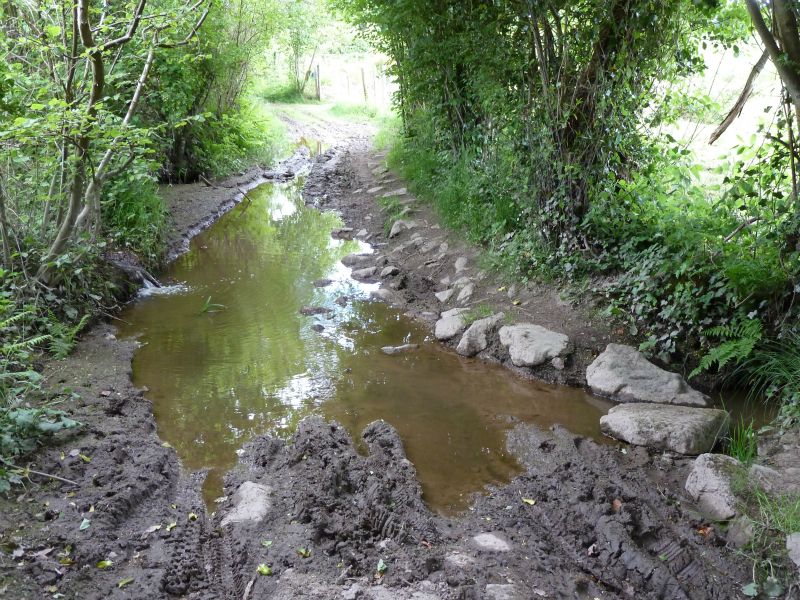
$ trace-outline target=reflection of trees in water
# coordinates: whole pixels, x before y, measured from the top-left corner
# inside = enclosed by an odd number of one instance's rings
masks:
[[[266,185],[251,192],[251,202],[232,211],[196,240],[191,250],[174,264],[168,276],[187,283],[191,291],[187,295],[155,297],[131,309],[130,316],[148,344],[137,352],[135,366],[137,383],[150,386],[162,435],[178,446],[190,467],[218,463],[224,454],[228,465],[234,461],[233,450],[255,433],[291,426],[316,406],[318,396],[331,387],[328,378],[337,368],[338,355],[334,345],[310,330],[310,320],[298,314],[300,306],[329,301],[323,291],[315,289],[312,282],[327,275],[342,256],[355,250],[356,243],[332,243],[330,231],[341,224],[335,216],[304,208],[297,187]],[[287,197],[298,209],[277,222],[270,217],[270,209],[285,202]],[[208,297],[227,308],[215,314],[198,314],[204,301]]]

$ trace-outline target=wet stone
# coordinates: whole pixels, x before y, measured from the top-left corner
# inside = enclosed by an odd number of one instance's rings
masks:
[[[314,287],[321,288],[326,287],[332,284],[333,280],[324,278],[326,279],[319,279],[313,282]]]
[[[352,271],[351,275],[353,279],[360,280],[364,280],[372,278],[376,275],[377,267],[367,267]]]
[[[225,517],[222,521],[223,526],[233,523],[238,523],[250,521],[255,522],[261,521],[267,513],[270,507],[270,503],[269,496],[272,489],[268,486],[248,481],[242,483],[234,494],[232,500],[234,507]]]
[[[475,545],[481,550],[489,552],[507,552],[511,550],[510,544],[502,538],[495,534],[491,533],[482,533],[473,537],[472,539]]]
[[[701,512],[713,520],[720,521],[732,519],[736,514],[737,500],[731,489],[731,480],[737,471],[742,470],[742,464],[736,459],[727,455],[711,454],[703,454],[696,459],[684,487],[692,500],[696,502]]]
[[[463,331],[466,327],[465,316],[469,309],[457,308],[442,313],[440,319],[436,322],[434,333],[436,338],[441,341],[448,340],[454,337]]]
[[[540,365],[565,353],[569,348],[569,339],[566,335],[551,331],[536,324],[520,324],[501,327],[500,332],[500,343],[508,348],[511,360],[514,365],[520,367],[527,367]]]
[[[419,344],[405,344],[397,346],[386,346],[381,349],[384,354],[391,355],[403,354],[404,353],[416,350],[419,348]]]
[[[350,240],[353,238],[353,228],[347,227],[344,227],[333,230],[330,235],[335,239]]]
[[[488,337],[496,328],[499,323],[506,317],[502,312],[495,315],[482,319],[477,320],[470,325],[463,335],[456,349],[458,353],[464,356],[473,356],[481,352],[487,348],[489,343]]]
[[[382,289],[375,290],[370,293],[370,296],[377,299],[390,304],[400,304],[401,300],[394,291],[388,289],[380,288]]]
[[[637,350],[630,346],[618,344],[609,344],[606,349],[587,369],[586,376],[588,385],[595,394],[613,399],[618,402],[647,402],[704,407],[708,405],[708,397],[690,387],[680,375],[663,370],[650,362]]]
[[[375,257],[373,254],[350,254],[341,259],[342,264],[348,267],[358,267],[366,264],[373,261]]]
[[[324,307],[314,306],[303,306],[299,311],[299,313],[306,316],[310,316],[329,313],[330,309]]]
[[[382,278],[390,277],[396,275],[401,271],[395,266],[392,265],[384,267],[381,271],[380,276]]]
[[[691,455],[697,455],[711,450],[719,439],[723,438],[728,432],[729,418],[727,412],[720,410],[645,403],[631,403],[616,406],[600,419],[601,431],[606,435],[636,445]]]

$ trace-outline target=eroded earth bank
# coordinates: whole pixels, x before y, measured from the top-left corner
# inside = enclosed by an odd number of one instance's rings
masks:
[[[224,500],[208,510],[199,493],[204,474],[183,472],[176,452],[159,438],[147,394],[129,381],[134,343],[118,340],[111,322],[94,327],[68,359],[48,365],[46,375],[53,390],[67,387],[78,395],[66,405],[85,426],[79,433],[64,435],[38,454],[32,468],[61,477],[58,481],[31,475],[36,484],[1,506],[3,590],[12,598],[267,598],[372,599],[689,598],[736,598],[751,576],[749,563],[729,544],[724,532],[700,513],[683,488],[694,461],[664,446],[655,450],[598,443],[557,426],[548,431],[520,421],[509,428],[507,444],[523,471],[509,483],[476,495],[470,510],[450,518],[427,508],[414,466],[406,457],[402,441],[391,425],[379,420],[358,433],[318,417],[306,418],[288,440],[259,436],[246,445],[237,466],[225,477]],[[339,212],[348,228],[335,235],[367,238],[378,252],[355,267],[363,278],[384,283],[376,295],[434,326],[443,310],[484,306],[565,334],[569,344],[531,369],[517,365],[491,326],[472,340],[469,355],[503,363],[524,376],[584,386],[586,368],[612,341],[622,341],[583,309],[560,302],[553,293],[534,288],[506,290],[477,267],[477,252],[440,228],[432,214],[408,195],[365,138],[354,136],[315,159],[303,194],[308,205]],[[293,177],[310,158],[301,152],[266,175],[257,171],[213,188],[198,185],[176,191],[171,198],[176,224],[176,248],[259,181]],[[385,215],[374,199],[388,193],[400,203],[400,224],[384,232]]]

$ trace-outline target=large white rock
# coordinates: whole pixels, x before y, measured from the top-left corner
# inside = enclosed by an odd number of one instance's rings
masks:
[[[456,349],[458,353],[464,356],[473,356],[486,349],[489,345],[488,336],[497,326],[505,316],[502,312],[492,316],[474,321],[467,329],[462,336]]]
[[[597,357],[589,366],[586,373],[587,383],[594,393],[621,402],[647,402],[707,407],[710,401],[707,396],[691,388],[680,375],[663,370],[650,362],[637,350],[630,346],[618,344],[609,344],[604,352]]]
[[[469,310],[465,308],[456,308],[442,313],[440,319],[436,322],[434,332],[436,338],[441,341],[449,340],[463,331],[466,327],[465,317]]]
[[[513,364],[520,367],[539,365],[560,355],[566,353],[569,347],[569,339],[566,335],[552,331],[538,325],[530,324],[507,325],[500,329],[500,342],[507,347]]]
[[[738,471],[743,473],[742,464],[736,459],[730,456],[717,454],[703,454],[698,456],[686,481],[685,486],[686,491],[704,515],[714,520],[721,521],[732,519],[736,514],[736,498],[731,489],[731,479]]]
[[[729,420],[728,412],[721,410],[646,403],[630,403],[616,406],[600,419],[601,432],[609,436],[633,444],[690,455],[695,455],[710,451],[718,440],[727,435]]]
[[[250,521],[255,522],[261,521],[267,513],[271,505],[269,495],[270,497],[271,490],[269,486],[248,481],[244,481],[232,496],[233,508],[223,519],[221,524],[225,526],[232,523],[238,523]]]

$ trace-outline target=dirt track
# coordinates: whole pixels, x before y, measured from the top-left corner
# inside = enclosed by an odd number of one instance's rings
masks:
[[[110,324],[93,328],[70,358],[49,365],[46,374],[54,390],[67,386],[80,395],[70,410],[87,426],[80,432],[64,435],[36,456],[35,467],[79,483],[43,482],[19,498],[1,502],[0,527],[4,549],[0,587],[9,598],[140,598],[308,598],[441,599],[516,598],[736,598],[749,576],[748,565],[735,556],[715,527],[707,529],[682,496],[687,460],[650,455],[642,449],[619,450],[576,437],[559,428],[549,433],[519,424],[507,440],[526,472],[503,488],[477,498],[472,509],[456,520],[435,516],[425,507],[414,471],[392,426],[378,421],[362,434],[369,455],[358,454],[347,431],[317,419],[307,419],[289,442],[262,437],[249,443],[238,467],[226,477],[226,499],[214,514],[207,514],[197,492],[203,473],[183,474],[175,452],[159,441],[146,393],[132,387],[129,377],[133,343],[116,341]],[[306,198],[323,209],[339,210],[350,227],[366,229],[383,245],[381,214],[365,190],[379,177],[385,186],[398,187],[364,139],[354,139],[324,154],[307,180]],[[581,364],[612,335],[585,314],[531,288],[514,299],[498,293],[496,283],[480,278],[475,301],[538,313],[545,322],[585,341],[568,369],[537,374],[546,379],[580,383]],[[227,185],[178,189],[169,201],[176,217],[176,242],[189,237],[235,201],[239,188],[259,176],[249,174]],[[435,307],[436,265],[425,265],[410,246],[397,254],[405,283],[399,291],[411,312],[421,316]],[[429,211],[415,205],[413,218],[426,223],[424,236],[444,236]],[[245,482],[259,493],[237,508],[236,491]],[[240,520],[244,506],[260,509],[260,520]],[[477,256],[450,236],[453,255]],[[272,575],[258,575],[259,564],[270,565]],[[114,563],[103,570],[96,565],[105,559]]]

